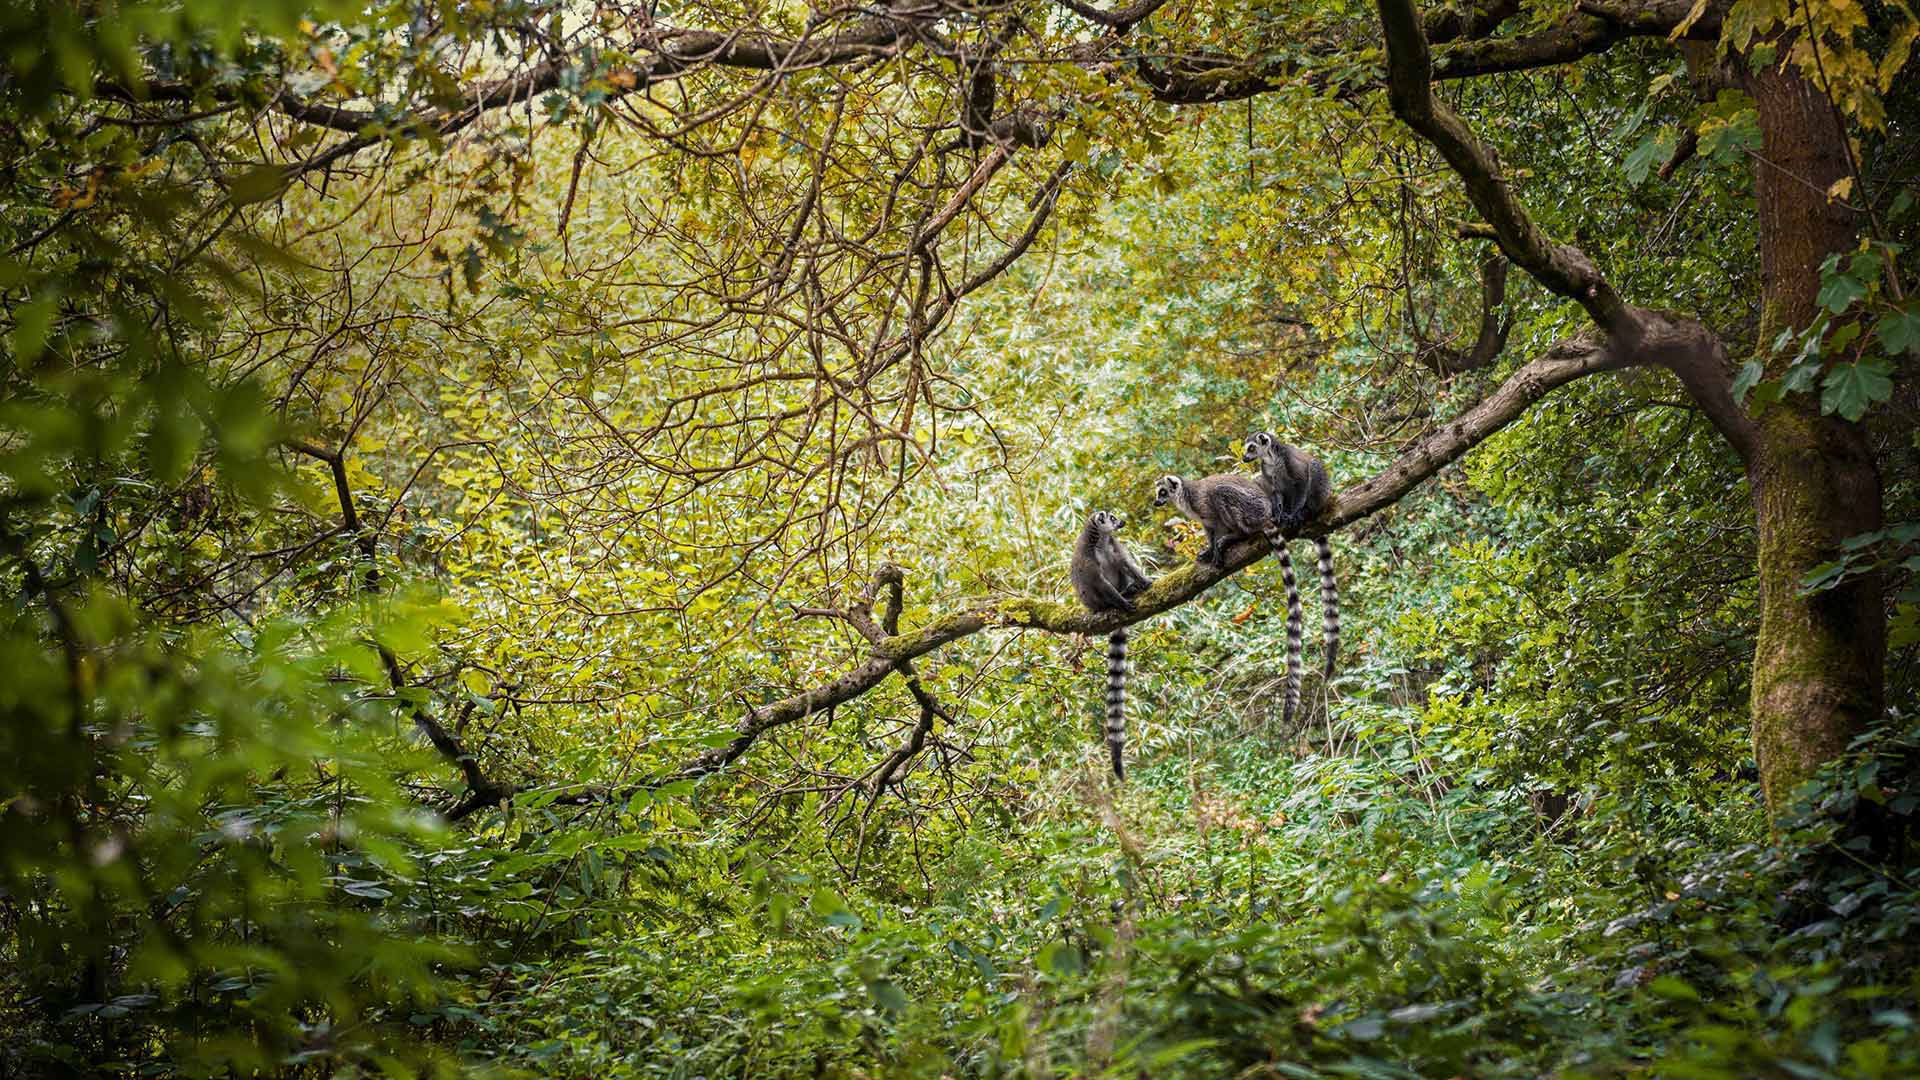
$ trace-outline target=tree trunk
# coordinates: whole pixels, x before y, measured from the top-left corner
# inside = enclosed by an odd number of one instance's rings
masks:
[[[1768,406],[1757,415],[1757,436],[1748,469],[1756,513],[1761,619],[1752,676],[1753,741],[1767,804],[1777,815],[1794,789],[1845,748],[1882,710],[1885,642],[1884,606],[1878,575],[1865,576],[1810,596],[1800,586],[1810,570],[1837,557],[1841,540],[1882,526],[1882,494],[1879,474],[1862,426],[1820,413],[1817,389]],[[1764,295],[1758,347],[1765,349],[1782,328],[1806,328],[1816,316],[1821,262],[1831,253],[1852,248],[1858,227],[1853,213],[1825,196],[1833,182],[1849,174],[1843,127],[1829,100],[1798,71],[1778,71],[1769,63],[1746,75],[1746,86],[1755,101],[1764,142],[1754,178]],[[1789,357],[1771,357],[1767,377],[1778,378]]]

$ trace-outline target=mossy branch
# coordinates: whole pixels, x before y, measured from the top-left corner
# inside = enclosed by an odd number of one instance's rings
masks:
[[[804,692],[754,707],[737,723],[735,738],[686,762],[661,782],[709,775],[739,759],[767,732],[836,707],[871,690],[896,672],[910,669],[911,661],[953,642],[991,628],[1035,629],[1058,634],[1104,635],[1191,602],[1213,586],[1268,555],[1272,548],[1258,535],[1229,547],[1223,568],[1193,564],[1166,573],[1137,597],[1134,611],[1091,613],[1076,604],[1019,596],[982,599],[913,628],[873,640],[871,654],[833,680]],[[1480,403],[1412,443],[1381,473],[1336,494],[1322,517],[1293,534],[1302,537],[1325,536],[1391,505],[1481,441],[1513,420],[1552,389],[1588,374],[1622,367],[1632,363],[1591,335],[1580,335],[1558,344],[1546,354],[1518,368]],[[881,574],[899,574],[889,566]]]

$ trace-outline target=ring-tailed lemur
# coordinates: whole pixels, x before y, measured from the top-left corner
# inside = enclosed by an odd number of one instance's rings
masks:
[[[1171,475],[1162,477],[1156,484],[1154,504],[1160,506],[1171,503],[1178,512],[1204,526],[1208,543],[1195,561],[1224,570],[1227,550],[1235,541],[1266,532],[1271,521],[1270,500],[1261,484],[1253,478],[1237,474],[1225,474],[1187,480]]]
[[[1299,599],[1286,549],[1285,532],[1316,520],[1324,510],[1331,495],[1330,479],[1322,461],[1280,440],[1270,432],[1260,431],[1246,438],[1243,461],[1259,463],[1261,485],[1271,499],[1268,541],[1279,555],[1288,595],[1288,683],[1284,721],[1290,723],[1299,701],[1301,646]],[[1338,653],[1340,632],[1337,583],[1333,571],[1330,543],[1323,537],[1316,539],[1322,593],[1326,677],[1332,678]]]
[[[1107,511],[1092,512],[1078,538],[1070,566],[1071,581],[1078,598],[1092,612],[1136,610],[1132,599],[1152,584],[1133,557],[1115,535],[1123,523],[1117,515]],[[1113,630],[1109,639],[1105,734],[1115,779],[1124,779],[1123,755],[1125,738],[1124,714],[1128,631],[1123,627]]]

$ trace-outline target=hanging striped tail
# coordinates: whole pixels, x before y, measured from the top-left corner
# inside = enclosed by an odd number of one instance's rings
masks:
[[[1302,659],[1302,620],[1301,603],[1294,569],[1288,548],[1284,539],[1274,535],[1270,540],[1278,560],[1286,593],[1287,615],[1287,677],[1283,724],[1290,730],[1300,699]]]
[[[1123,627],[1112,632],[1109,640],[1105,738],[1111,757],[1112,769],[1116,779],[1124,780],[1123,756],[1125,741],[1125,721],[1124,717],[1128,631]]]
[[[1329,680],[1333,677],[1340,641],[1340,623],[1338,590],[1333,568],[1330,542],[1324,537],[1316,540],[1323,601],[1323,624],[1325,644],[1325,674]]]

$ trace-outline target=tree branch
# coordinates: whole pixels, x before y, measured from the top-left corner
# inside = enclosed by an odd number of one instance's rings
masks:
[[[1686,25],[1685,39],[1697,41],[1716,41],[1720,35],[1722,20],[1729,5],[1725,0],[1709,0],[1691,22],[1695,5],[1694,0],[1577,0],[1576,10],[1617,25],[1634,34],[1666,36],[1682,25]]]
[[[782,73],[865,62],[894,54],[929,37],[925,29],[944,9],[892,7],[860,18],[845,30],[816,39],[809,33],[796,38],[749,29],[732,31],[655,27],[631,48],[641,53],[630,66],[616,71],[604,93],[613,100],[711,67]],[[1424,25],[1426,41],[1449,46],[1429,67],[1439,79],[1455,79],[1569,63],[1604,51],[1619,41],[1636,36],[1666,36],[1684,23],[1692,8],[1686,0],[1628,4],[1621,0],[1582,0],[1578,12],[1538,33],[1496,38],[1491,31],[1518,11],[1518,0],[1491,0],[1465,12],[1430,12]],[[300,122],[352,136],[287,170],[290,177],[325,168],[383,141],[389,131],[452,136],[491,111],[562,88],[577,72],[588,49],[552,55],[519,73],[470,86],[459,95],[463,105],[448,109],[348,108],[308,101],[283,86],[271,87],[267,108]],[[1305,78],[1316,87],[1329,85],[1329,78],[1310,71],[1310,61],[1194,53],[1160,66],[1137,58],[1134,69],[1156,99],[1175,105],[1238,100],[1279,89]],[[240,88],[158,79],[132,84],[102,79],[94,87],[102,97],[130,104],[152,101],[242,101]],[[1157,11],[1166,0],[1143,0],[1111,13],[1079,0],[1055,0],[1082,17],[1122,34]],[[1721,14],[1715,5],[1687,28],[1687,39],[1716,39]],[[1015,124],[995,137],[1016,143],[1035,138],[1031,128]],[[612,43],[600,41],[589,47],[601,50]]]
[[[1435,98],[1432,91],[1433,61],[1423,29],[1410,0],[1377,0],[1385,35],[1388,64],[1388,96],[1395,114],[1440,153],[1463,183],[1468,198],[1494,230],[1501,250],[1549,289],[1582,304],[1599,327],[1614,335],[1629,327],[1628,308],[1582,250],[1557,242],[1540,231],[1509,188],[1490,148],[1480,141],[1452,108]]]
[[[1135,611],[1090,613],[1077,605],[1017,596],[979,601],[909,631],[868,636],[874,651],[835,679],[806,691],[751,708],[736,726],[734,739],[686,761],[659,783],[714,774],[743,757],[763,735],[859,697],[899,671],[911,678],[911,661],[953,642],[991,628],[1036,629],[1054,633],[1102,636],[1192,601],[1219,582],[1260,560],[1271,551],[1264,537],[1255,536],[1228,549],[1224,569],[1190,563],[1161,577],[1135,599]],[[1633,362],[1589,334],[1569,339],[1513,373],[1487,398],[1411,445],[1382,473],[1336,495],[1321,518],[1298,532],[1302,536],[1323,536],[1390,506],[1428,478],[1517,417],[1552,389],[1586,375],[1619,368]],[[885,582],[898,589],[898,569],[889,567],[878,574],[865,602],[869,613],[873,590]],[[889,601],[889,619],[898,619],[898,595]]]
[[[438,752],[459,768],[470,790],[446,815],[449,820],[459,820],[485,806],[494,805],[514,794],[514,784],[489,779],[457,737],[421,704],[410,703],[408,709],[412,721]],[[344,452],[293,439],[283,439],[282,446],[330,465],[345,532],[352,536],[367,565],[363,586],[372,593],[380,588],[378,569],[372,565],[377,549],[377,537],[364,526],[355,508],[346,472]],[[397,656],[385,644],[373,643],[394,691],[404,699],[411,685]]]
[[[1752,420],[1731,394],[1731,368],[1718,337],[1700,322],[1626,303],[1582,250],[1549,237],[1537,227],[1506,182],[1491,148],[1479,140],[1459,115],[1432,94],[1433,62],[1421,21],[1409,0],[1377,0],[1387,47],[1389,100],[1396,115],[1441,154],[1463,185],[1469,200],[1485,219],[1502,251],[1548,289],[1581,304],[1624,363],[1657,364],[1674,372],[1714,425],[1744,459],[1751,457],[1755,439]],[[1678,0],[1658,0],[1655,9],[1686,18]],[[1631,24],[1637,30],[1664,23],[1650,17]]]
[[[1168,0],[1139,0],[1125,8],[1114,12],[1108,12],[1077,0],[1055,0],[1062,6],[1088,20],[1109,28],[1118,33],[1124,33],[1150,16],[1165,4]]]
[[[1503,315],[1509,261],[1495,252],[1482,261],[1482,296],[1479,328],[1474,344],[1465,352],[1442,343],[1423,340],[1417,340],[1419,360],[1438,376],[1445,377],[1489,367],[1505,348],[1511,324]]]
[[[609,99],[649,88],[710,66],[784,73],[869,60],[893,53],[916,25],[928,22],[939,13],[930,8],[924,12],[875,14],[860,19],[848,30],[817,40],[806,34],[796,39],[758,32],[657,29],[651,36],[654,50],[623,71],[606,92]],[[442,138],[458,133],[491,111],[561,88],[582,62],[581,55],[557,54],[519,73],[474,86],[460,97],[467,104],[452,110],[349,109],[307,102],[281,85],[274,90],[268,107],[297,121],[346,133],[351,137],[306,160],[286,166],[287,179],[333,165],[383,141],[387,131],[430,133]],[[131,104],[151,100],[193,100],[203,94],[220,102],[240,101],[240,87],[202,86],[162,79],[129,85],[103,79],[95,86],[100,95]]]
[[[1659,2],[1646,11],[1631,13],[1604,6],[1605,18],[1595,12],[1573,14],[1538,32],[1507,37],[1492,36],[1491,31],[1514,10],[1500,5],[1471,20],[1449,11],[1429,12],[1423,20],[1428,45],[1446,45],[1428,64],[1430,78],[1445,81],[1566,64],[1605,52],[1619,42],[1635,37],[1666,36],[1683,23],[1688,5]],[[1185,57],[1157,67],[1143,59],[1136,61],[1137,72],[1157,99],[1170,104],[1202,104],[1244,99],[1296,84],[1325,89],[1333,83],[1312,61],[1289,57],[1263,61],[1223,54],[1203,54]],[[1718,17],[1703,17],[1686,31],[1686,39],[1710,39],[1718,35]],[[1370,81],[1341,88],[1343,93],[1357,93],[1380,85]]]

